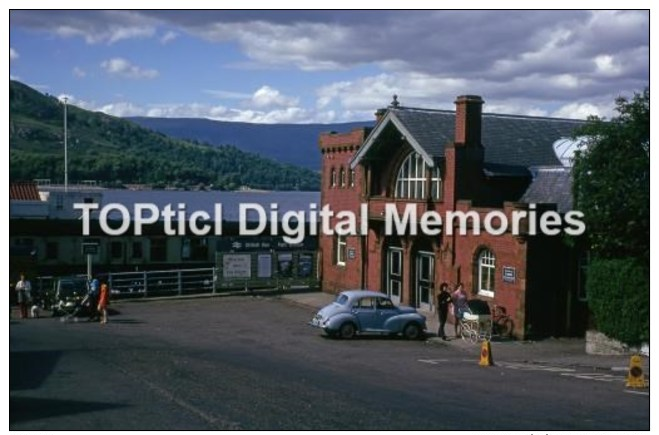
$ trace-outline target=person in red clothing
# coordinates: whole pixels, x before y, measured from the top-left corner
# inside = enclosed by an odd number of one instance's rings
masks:
[[[100,288],[97,310],[101,315],[100,323],[103,324],[107,323],[107,307],[109,304],[109,294],[110,292],[107,283],[103,283]]]

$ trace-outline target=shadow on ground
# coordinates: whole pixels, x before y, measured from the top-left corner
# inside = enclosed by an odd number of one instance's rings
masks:
[[[66,415],[70,415],[88,412],[104,410],[123,407],[127,405],[112,404],[97,402],[86,402],[71,400],[48,399],[24,397],[10,397],[9,410],[9,414],[10,430],[12,423],[16,423]]]
[[[38,388],[52,372],[61,355],[61,351],[26,351],[22,352],[10,352],[10,391],[32,389]]]

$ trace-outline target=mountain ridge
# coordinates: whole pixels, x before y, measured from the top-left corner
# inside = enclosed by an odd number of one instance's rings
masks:
[[[178,139],[196,140],[216,146],[231,144],[246,152],[252,152],[277,161],[307,168],[316,171],[320,171],[321,157],[318,145],[318,138],[321,133],[330,131],[345,132],[358,128],[374,126],[374,122],[364,121],[324,124],[320,123],[304,124],[265,124],[212,120],[204,118],[167,118],[145,117],[128,117],[127,119],[142,126]]]

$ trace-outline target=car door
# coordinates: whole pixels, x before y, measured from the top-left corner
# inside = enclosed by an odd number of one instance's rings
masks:
[[[377,298],[376,306],[378,329],[382,331],[395,332],[399,331],[393,331],[386,327],[387,321],[398,314],[398,310],[391,300],[386,297]]]
[[[376,310],[376,298],[368,296],[369,297],[362,297],[358,299],[353,303],[352,312],[357,320],[360,331],[374,331],[378,330],[378,320]]]

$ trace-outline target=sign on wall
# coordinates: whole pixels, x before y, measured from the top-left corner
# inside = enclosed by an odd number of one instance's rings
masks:
[[[251,278],[251,256],[248,254],[228,254],[223,256],[223,276],[225,279],[244,278]]]
[[[503,269],[503,281],[506,282],[510,283],[514,283],[516,279],[516,269],[513,267],[508,266],[504,266]]]

